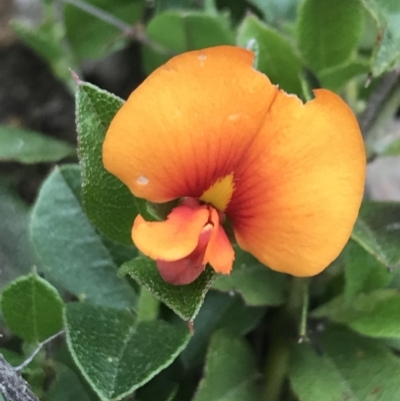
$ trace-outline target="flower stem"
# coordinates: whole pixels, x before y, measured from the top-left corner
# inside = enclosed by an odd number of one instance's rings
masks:
[[[303,278],[293,277],[292,279],[287,302],[276,315],[271,327],[272,337],[269,346],[270,351],[267,355],[264,371],[264,378],[265,382],[262,395],[262,401],[278,401],[280,397],[287,373],[291,351],[293,347],[299,339],[305,339],[307,330],[306,327],[308,307],[308,280]]]

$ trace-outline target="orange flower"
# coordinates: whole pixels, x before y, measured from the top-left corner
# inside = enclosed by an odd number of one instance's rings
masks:
[[[229,274],[235,253],[222,226],[226,218],[230,220],[238,244],[272,269],[298,276],[310,276],[319,273],[339,254],[349,237],[357,216],[363,192],[365,173],[365,152],[357,121],[348,106],[334,93],[321,89],[315,91],[315,98],[305,104],[295,96],[287,94],[271,83],[267,77],[252,67],[254,54],[238,47],[221,46],[185,53],[173,58],[154,72],[131,95],[112,121],[103,146],[103,160],[105,168],[124,182],[135,196],[159,203],[180,199],[180,205],[174,208],[166,220],[161,222],[147,222],[139,214],[133,223],[132,238],[140,252],[156,260],[161,276],[171,284],[186,284],[196,280],[208,262],[217,273]]]

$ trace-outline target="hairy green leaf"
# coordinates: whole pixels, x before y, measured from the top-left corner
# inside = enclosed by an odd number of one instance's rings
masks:
[[[128,312],[82,303],[74,303],[67,306],[65,314],[65,322],[68,346],[75,362],[89,383],[103,401],[119,400],[147,382],[163,369],[169,366],[186,345],[190,337],[189,329],[183,325],[172,325],[160,320],[136,323],[134,316]]]
[[[166,283],[160,275],[154,261],[145,257],[138,257],[122,265],[120,272],[121,275],[129,275],[142,286],[152,293],[154,297],[164,303],[183,319],[191,322],[197,314],[204,300],[205,295],[210,287],[215,276],[214,272],[211,268],[207,268],[200,276],[197,280],[190,284],[181,286],[173,285]]]
[[[46,281],[35,274],[20,277],[8,285],[2,293],[0,306],[3,314],[10,329],[25,341],[32,343],[40,342],[61,330],[63,324],[62,320],[63,302],[55,288]]]
[[[89,222],[80,202],[81,179],[79,166],[70,165],[56,168],[43,184],[32,213],[31,229],[33,242],[44,264],[51,276],[63,287],[80,298],[94,303],[123,309],[136,307],[137,298],[135,292],[126,280],[117,277],[116,248],[111,250],[104,239]],[[126,257],[132,258],[136,253],[133,247]]]
[[[80,83],[76,95],[76,108],[79,146],[78,147],[80,160],[82,168],[83,190],[82,194],[84,209],[92,222],[102,233],[115,240],[127,244],[131,244],[131,230],[134,218],[138,214],[139,209],[134,197],[126,186],[118,179],[106,171],[102,162],[102,147],[107,129],[116,113],[124,102],[115,96],[88,83]]]

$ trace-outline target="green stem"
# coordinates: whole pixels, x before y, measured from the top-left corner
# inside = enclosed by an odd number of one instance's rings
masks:
[[[297,334],[305,338],[308,304],[308,279],[293,277],[291,283],[289,296],[287,302],[278,313],[271,325],[272,331],[272,337],[269,348],[270,350],[267,356],[264,371],[264,378],[265,382],[262,395],[262,401],[278,401],[282,391],[283,386],[287,373],[291,351],[296,342],[297,338],[290,335],[295,330],[301,329]]]
[[[303,287],[303,293],[301,317],[300,323],[299,336],[299,341],[303,341],[308,340],[307,333],[307,321],[309,305],[309,281],[305,279],[304,278]]]

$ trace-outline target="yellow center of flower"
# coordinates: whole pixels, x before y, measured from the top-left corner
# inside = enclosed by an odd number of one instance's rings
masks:
[[[231,199],[234,189],[233,173],[219,179],[215,182],[201,195],[200,200],[210,204],[220,211],[224,211],[229,203]]]

